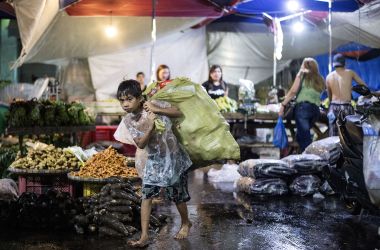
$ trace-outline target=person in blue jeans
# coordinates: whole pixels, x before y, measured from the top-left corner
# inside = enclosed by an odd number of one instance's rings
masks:
[[[297,131],[296,138],[302,152],[304,151],[307,146],[311,144],[312,138],[310,130],[318,119],[320,114],[319,107],[321,103],[320,98],[321,93],[325,88],[325,82],[319,71],[318,63],[312,58],[305,58],[292,86],[281,105],[281,108],[279,112],[279,116],[283,116],[286,105],[294,98],[296,98],[296,106],[294,112]]]

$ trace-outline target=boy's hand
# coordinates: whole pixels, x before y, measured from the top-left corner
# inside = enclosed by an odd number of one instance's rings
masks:
[[[148,102],[145,102],[143,106],[144,108],[147,112],[158,113],[159,110],[157,106],[156,106],[152,103],[150,101],[146,101]]]
[[[152,112],[148,111],[148,118],[147,116],[149,123],[149,125],[153,128],[155,123],[156,115]]]

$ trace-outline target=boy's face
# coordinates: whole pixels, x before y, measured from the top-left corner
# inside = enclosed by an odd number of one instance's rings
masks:
[[[123,109],[124,110],[128,113],[134,113],[138,111],[141,106],[142,97],[138,98],[135,97],[131,95],[126,95],[128,96],[124,96],[119,99],[121,105]]]

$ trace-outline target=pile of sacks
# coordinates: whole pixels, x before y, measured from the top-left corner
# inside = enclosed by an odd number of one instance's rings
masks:
[[[248,160],[240,163],[238,170],[241,176],[235,183],[235,188],[239,191],[254,195],[264,195],[273,196],[284,195],[290,193],[297,195],[304,196],[313,195],[320,192],[326,195],[333,194],[333,191],[326,181],[323,183],[322,172],[323,168],[328,165],[334,165],[339,160],[341,152],[340,146],[339,137],[331,137],[326,139],[314,142],[307,148],[303,154],[297,155],[291,155],[280,160],[272,160],[260,159]]]

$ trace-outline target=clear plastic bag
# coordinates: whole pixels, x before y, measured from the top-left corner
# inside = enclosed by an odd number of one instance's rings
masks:
[[[237,191],[244,192],[248,194],[256,195],[260,195],[275,196],[284,195],[288,193],[288,187],[285,181],[281,179],[277,178],[260,179],[256,179],[249,177],[240,177],[242,178],[238,179],[235,185]]]
[[[379,134],[380,124],[380,120],[374,116],[370,116],[369,123],[365,123],[362,125],[364,137],[363,142],[363,167],[364,177],[367,189],[371,200],[376,206],[380,207],[380,138]]]
[[[335,194],[335,192],[332,188],[327,181],[325,181],[320,188],[320,192],[325,195],[331,195]]]
[[[135,167],[137,171],[140,178],[143,178],[144,170],[145,165],[148,157],[148,155],[146,151],[137,147],[136,144],[133,139],[125,124],[125,118],[123,118],[114,134],[114,138],[118,141],[125,144],[128,144],[136,146],[135,163]]]
[[[288,178],[293,176],[296,174],[296,170],[289,168],[289,165],[285,162],[281,160],[261,159],[250,159],[252,160],[247,160],[241,163],[240,163],[239,167],[238,172],[243,176],[251,177],[256,179],[263,178]]]
[[[320,156],[323,159],[328,160],[330,164],[334,164],[337,162],[341,155],[341,151],[340,140],[338,136],[333,136],[335,137],[330,137],[322,140],[316,141],[311,144],[305,149],[304,154],[312,154]]]
[[[302,196],[312,195],[318,192],[321,184],[321,180],[317,176],[313,175],[303,175],[294,179],[290,186],[290,190],[293,192],[291,193]]]
[[[321,172],[324,166],[326,166],[330,163],[327,160],[323,159],[319,156],[311,154],[303,154],[299,155],[290,155],[282,159],[282,161],[284,161],[288,163],[290,168],[294,169],[300,174],[312,174]]]
[[[238,170],[239,166],[235,164],[224,164],[220,170],[213,169],[213,168],[208,171],[208,177],[209,181],[214,182],[234,182],[241,177],[237,170]]]
[[[16,183],[11,179],[0,179],[0,200],[16,200],[18,197],[18,188]]]

